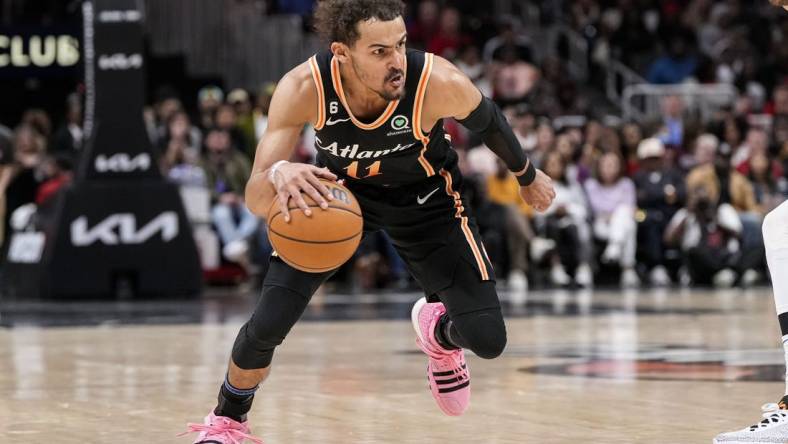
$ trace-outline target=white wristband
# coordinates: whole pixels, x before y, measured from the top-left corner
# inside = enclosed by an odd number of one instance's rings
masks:
[[[289,163],[287,160],[281,160],[274,163],[269,170],[269,175],[268,175],[270,182],[276,186],[275,179],[275,174],[277,169],[284,164]]]

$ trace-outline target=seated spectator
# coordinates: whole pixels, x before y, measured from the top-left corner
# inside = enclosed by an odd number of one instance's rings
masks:
[[[258,230],[259,222],[256,216],[250,212],[244,203],[244,192],[246,183],[251,171],[251,167],[244,154],[233,147],[230,132],[219,129],[211,129],[205,136],[205,148],[203,166],[212,195],[213,206],[211,212],[213,223],[218,233],[223,246],[222,253],[226,259],[244,265],[248,264],[250,242]]]
[[[772,163],[766,153],[759,153],[752,156],[747,163],[747,168],[749,171],[749,178],[753,185],[758,212],[763,216],[783,202],[788,196],[788,181],[785,177],[773,175]]]
[[[647,79],[649,83],[662,84],[677,84],[694,75],[698,65],[698,60],[696,56],[691,53],[690,44],[685,36],[680,33],[670,35],[667,45],[667,53],[655,60],[648,70]]]
[[[527,289],[528,253],[528,246],[533,236],[529,218],[533,211],[520,197],[520,187],[515,177],[511,174],[503,161],[498,158],[496,174],[487,177],[487,189],[489,200],[503,207],[505,211],[506,236],[509,253],[509,273],[508,278],[509,286],[515,289]]]
[[[544,160],[543,171],[553,180],[556,196],[552,204],[544,213],[535,215],[541,237],[545,237],[553,242],[555,246],[547,255],[551,266],[550,277],[552,282],[557,285],[569,285],[572,281],[571,275],[574,275],[574,282],[585,287],[593,285],[593,277],[590,265],[591,239],[586,198],[580,185],[567,178],[567,167],[564,159],[559,152],[554,151],[547,154]]]
[[[698,139],[698,143],[696,147],[696,154],[699,164],[689,172],[686,180],[687,190],[694,190],[703,187],[708,193],[713,202],[730,203],[739,212],[748,212],[756,210],[756,203],[751,183],[741,174],[730,167],[731,153],[726,145],[724,150],[719,146],[716,137],[709,135],[701,135]]]
[[[624,157],[626,165],[627,175],[633,176],[640,166],[638,151],[639,145],[643,139],[643,133],[640,125],[634,122],[627,122],[620,129],[621,144],[622,154]]]
[[[488,65],[483,62],[479,53],[479,48],[474,44],[470,44],[460,49],[458,56],[454,61],[456,65],[474,84],[486,97],[492,97],[492,86],[488,76]]]
[[[665,149],[659,138],[644,139],[639,145],[637,151],[640,164],[640,168],[633,178],[637,195],[637,204],[640,212],[638,227],[638,256],[649,276],[650,284],[658,286],[669,285],[670,278],[666,265],[668,258],[666,254],[667,247],[663,241],[664,231],[675,212],[683,206],[686,196],[684,179],[680,171],[666,163],[664,159]]]
[[[741,223],[741,238],[742,248],[747,251],[763,249],[763,240],[760,228],[762,217],[759,213],[752,184],[747,178],[731,167],[731,152],[726,144],[717,148],[717,153],[712,163],[697,166],[688,174],[686,182],[688,190],[695,190],[702,187],[708,194],[712,202],[721,204],[728,203],[737,211]],[[690,191],[689,200],[695,200]]]
[[[253,142],[248,140],[238,125],[238,116],[234,107],[229,104],[222,104],[217,109],[214,116],[215,127],[229,133],[231,137],[233,146],[245,155],[250,161],[253,157],[249,155],[254,153]]]
[[[246,151],[249,158],[253,160],[255,152],[257,140],[251,100],[247,91],[239,88],[231,91],[227,97],[227,103],[233,107],[237,116],[236,128],[241,133],[246,144]]]
[[[684,103],[682,98],[676,95],[670,95],[662,98],[661,107],[661,116],[657,119],[647,123],[645,127],[645,134],[650,137],[653,136],[658,138],[662,141],[666,148],[666,159],[671,162],[675,162],[688,147],[689,143],[693,142],[701,125],[695,119],[689,119],[684,116]]]
[[[61,152],[45,159],[42,168],[42,173],[44,180],[37,190],[35,201],[36,205],[40,207],[48,204],[57,193],[60,190],[66,185],[70,183],[73,177],[73,164],[71,155]]]
[[[261,139],[268,126],[268,115],[271,99],[276,86],[276,84],[272,82],[268,82],[261,88],[257,95],[256,106],[253,112],[255,129],[255,140],[257,141]]]
[[[762,261],[763,249],[743,249],[740,240],[742,225],[735,209],[728,203],[717,204],[705,184],[691,190],[687,208],[678,211],[671,220],[665,232],[665,242],[678,245],[685,254],[685,265],[687,273],[683,283],[729,287],[738,282],[745,284],[755,281],[754,270]]]
[[[425,0],[418,3],[416,14],[416,19],[407,24],[408,38],[408,45],[416,49],[426,49],[428,45],[439,30],[440,6],[438,2],[434,0]]]
[[[483,53],[483,58],[484,62],[489,64],[496,60],[501,61],[503,58],[504,48],[508,47],[513,48],[518,59],[528,62],[532,61],[531,47],[531,43],[528,37],[516,30],[516,24],[514,20],[505,17],[499,25],[498,34],[487,41],[484,46]]]
[[[177,111],[172,115],[167,123],[163,136],[160,140],[159,145],[159,151],[162,155],[161,162],[161,167],[164,174],[167,175],[170,169],[177,165],[186,163],[191,164],[195,164],[199,162],[201,137],[198,129],[192,126],[187,114],[182,111]]]
[[[502,48],[501,60],[493,64],[490,69],[492,78],[493,98],[499,103],[504,105],[518,103],[524,100],[540,78],[538,69],[526,61],[519,59],[515,48],[508,46]]]
[[[472,39],[467,34],[463,33],[461,28],[462,22],[462,18],[459,11],[451,6],[447,6],[441,10],[437,33],[433,35],[427,44],[427,51],[451,60],[457,55],[460,48],[471,43]]]
[[[601,258],[602,262],[619,264],[622,270],[620,281],[622,286],[629,287],[639,286],[640,280],[635,270],[636,240],[635,206],[636,202],[635,188],[632,180],[622,174],[622,161],[617,153],[607,152],[598,159],[596,178],[590,178],[584,184],[592,215],[594,237],[607,243]]]
[[[744,143],[734,149],[731,161],[733,166],[741,173],[745,175],[749,174],[748,167],[750,158],[757,154],[761,154],[765,155],[769,154],[769,138],[767,132],[761,128],[755,127],[751,127],[747,132]]]
[[[50,151],[53,153],[65,153],[75,160],[82,146],[84,136],[82,128],[82,106],[79,95],[75,93],[69,95],[66,101],[66,119],[63,125],[56,130],[54,134]]]
[[[5,215],[4,219],[5,233],[4,239],[8,239],[9,219],[15,210],[27,204],[34,203],[41,180],[39,171],[42,166],[46,152],[46,138],[30,125],[22,125],[16,129],[14,136],[13,155],[13,162],[2,174],[0,185],[5,197]]]
[[[194,120],[198,126],[200,128],[204,131],[216,126],[214,118],[217,110],[224,101],[224,92],[219,87],[210,85],[212,86],[205,86],[198,91],[198,117]]]

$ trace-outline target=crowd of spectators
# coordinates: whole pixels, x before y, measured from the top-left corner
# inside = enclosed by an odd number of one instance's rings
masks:
[[[588,40],[593,69],[588,79],[574,78],[563,59],[553,57],[535,58],[537,41],[512,17],[500,17],[489,32],[469,32],[479,26],[475,2],[441,2],[425,0],[410,3],[408,22],[409,46],[428,50],[452,60],[484,93],[499,102],[529,158],[555,182],[557,198],[546,213],[536,213],[519,199],[517,181],[478,138],[453,121],[446,121],[466,179],[463,193],[475,215],[499,281],[517,290],[531,286],[654,285],[754,285],[767,279],[760,226],[763,216],[788,196],[788,18],[777,9],[735,0],[717,1],[585,0],[569,2],[536,2],[541,25],[563,22]],[[263,222],[247,211],[242,198],[257,141],[266,129],[268,108],[275,84],[266,84],[256,91],[205,86],[198,93],[196,109],[185,109],[176,89],[160,88],[145,117],[150,139],[158,154],[162,174],[185,189],[203,190],[208,205],[207,232],[194,224],[205,268],[231,263],[248,270],[264,269],[270,249]],[[13,227],[12,214],[22,206],[51,198],[55,190],[69,181],[83,141],[80,98],[73,95],[66,100],[66,120],[54,129],[46,113],[29,109],[13,131],[0,126],[0,190],[5,234]],[[737,87],[739,98],[704,121],[687,112],[685,100],[677,94],[661,98],[661,113],[639,123],[595,114],[593,91],[600,67],[612,59],[620,60],[654,83],[727,83]],[[358,252],[337,278],[362,289],[410,286],[414,284],[385,234],[368,235]],[[293,159],[308,162],[315,156],[313,129],[306,127]]]

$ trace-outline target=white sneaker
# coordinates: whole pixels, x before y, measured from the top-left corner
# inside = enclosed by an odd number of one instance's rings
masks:
[[[732,270],[727,268],[718,272],[713,276],[712,281],[714,286],[720,288],[728,288],[732,286],[736,279],[736,273]]]
[[[571,277],[567,274],[565,269],[562,264],[558,263],[552,266],[550,274],[550,278],[553,284],[559,286],[563,286],[568,285],[571,281]]]
[[[618,263],[620,259],[622,254],[622,250],[620,245],[616,243],[610,242],[605,249],[601,257],[601,261],[605,263]]]
[[[228,260],[234,262],[242,262],[246,260],[249,249],[249,245],[247,241],[243,240],[238,240],[227,243],[223,248],[222,251],[223,256]]]
[[[525,274],[522,270],[513,270],[509,273],[508,286],[510,290],[520,291],[524,291],[528,289],[528,282],[527,278]]]
[[[687,267],[681,267],[679,271],[679,282],[682,287],[687,287],[691,285],[692,283],[692,279]]]
[[[514,305],[524,305],[527,299],[528,281],[525,273],[521,270],[512,270],[509,275],[508,283],[509,293],[509,300]]]
[[[752,269],[748,269],[742,274],[741,284],[746,287],[749,287],[754,285],[760,281],[761,277],[760,273],[757,271]]]
[[[652,285],[660,287],[670,285],[671,281],[669,274],[664,266],[660,265],[653,268],[649,276],[649,280]]]
[[[621,286],[627,288],[632,288],[639,287],[641,283],[640,279],[637,273],[633,268],[627,268],[622,271],[620,281]]]
[[[555,248],[556,244],[554,240],[540,237],[534,237],[530,243],[530,254],[532,261],[536,263],[541,261],[547,253]]]
[[[785,407],[785,405],[781,400],[780,404],[772,403],[762,405],[762,415],[764,419],[758,423],[749,427],[737,431],[719,434],[713,441],[714,444],[750,444],[773,443],[781,443],[788,442],[788,410],[781,409],[780,406]]]
[[[593,286],[593,274],[590,267],[588,263],[582,263],[577,269],[575,273],[575,280],[577,284],[583,287],[589,287]]]

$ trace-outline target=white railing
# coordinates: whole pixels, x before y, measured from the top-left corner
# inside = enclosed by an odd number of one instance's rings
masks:
[[[609,101],[615,104],[620,104],[623,96],[623,92],[628,86],[647,83],[645,79],[636,72],[617,60],[610,60],[606,66],[606,85],[605,92]]]
[[[671,85],[637,84],[626,86],[622,92],[621,105],[624,120],[632,120],[640,122],[659,115],[661,99],[667,96],[676,95],[683,99],[686,113],[697,116],[701,121],[708,121],[713,114],[724,106],[733,105],[738,95],[737,89],[730,84],[717,84],[675,84]]]
[[[577,32],[564,24],[555,24],[546,30],[547,46],[547,54],[555,56],[558,55],[558,44],[561,37],[565,38],[568,44],[567,66],[572,77],[581,81],[586,81],[588,78],[589,68],[588,64],[589,52],[588,44],[585,38]]]

